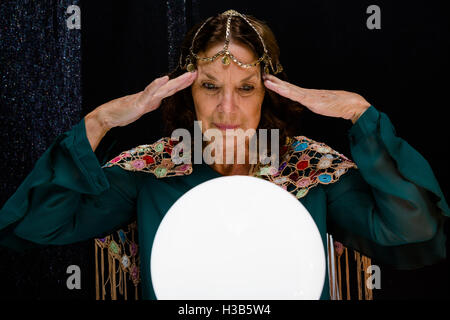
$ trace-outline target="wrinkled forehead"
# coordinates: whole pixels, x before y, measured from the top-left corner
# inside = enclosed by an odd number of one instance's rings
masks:
[[[259,76],[260,72],[260,65],[247,68],[241,67],[231,61],[229,65],[222,64],[222,60],[223,56],[220,56],[212,62],[198,60],[197,63],[199,74],[206,73],[210,74],[214,73],[218,75],[225,73],[231,73],[238,78],[248,77],[253,74]],[[237,59],[243,63],[249,64],[258,59],[253,51],[246,45],[236,42],[230,41],[229,50]],[[208,47],[206,50],[199,53],[199,57],[211,57],[224,48],[222,43],[218,43]]]

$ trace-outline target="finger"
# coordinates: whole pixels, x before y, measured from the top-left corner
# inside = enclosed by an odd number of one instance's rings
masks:
[[[282,95],[287,95],[289,90],[286,86],[282,85],[281,85],[270,80],[265,80],[264,83],[267,88],[278,93]]]
[[[176,87],[171,88],[167,93],[165,96],[166,97],[175,94],[175,93],[184,89],[190,86],[194,82],[195,78],[193,78],[180,84]]]
[[[264,80],[269,80],[275,83],[280,83],[282,80],[278,78],[277,77],[270,74],[264,74],[263,77]]]
[[[149,84],[144,90],[138,93],[138,96],[136,102],[139,105],[147,105],[151,100],[153,96],[158,89],[164,85],[169,81],[169,77],[167,75],[156,79]]]
[[[195,72],[187,72],[180,76],[171,80],[167,83],[167,87],[168,91],[172,90],[175,88],[177,88],[183,86],[187,83],[192,83],[195,79],[197,76],[197,71],[193,71]]]
[[[175,93],[191,85],[195,79],[197,75],[197,72],[188,72],[184,74],[167,82],[165,85],[160,87],[154,95],[156,97],[162,99]]]
[[[265,82],[270,80],[269,85],[274,84],[270,89],[272,89],[281,95],[301,103],[306,99],[309,94],[309,90],[290,83],[286,81],[280,79],[274,76],[269,74],[264,75]]]
[[[273,83],[280,85],[288,86],[290,83],[286,81],[284,81],[280,79],[275,76],[269,74],[265,74],[263,78],[265,79],[263,80],[268,80],[272,82]]]
[[[306,93],[305,89],[298,87],[290,85],[289,84],[285,82],[286,84],[282,83],[282,84],[272,82],[271,80],[265,80],[264,85],[269,89],[281,95],[294,101],[300,102],[301,103],[304,99],[306,97]]]
[[[166,84],[169,80],[169,76],[166,75],[166,76],[161,77],[156,79],[149,84],[144,90],[145,94],[148,95],[152,95],[162,86]]]
[[[276,84],[281,85],[282,85],[293,88],[297,88],[301,90],[307,90],[307,89],[290,83],[286,81],[280,79],[270,74],[265,74],[264,77],[265,80],[268,80]]]

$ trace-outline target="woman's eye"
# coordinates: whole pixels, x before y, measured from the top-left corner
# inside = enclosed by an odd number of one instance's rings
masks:
[[[202,84],[203,87],[209,90],[214,90],[218,88],[218,86],[217,88],[214,84],[205,82],[205,83]]]
[[[242,91],[249,92],[253,90],[255,88],[251,85],[245,85],[240,88]]]

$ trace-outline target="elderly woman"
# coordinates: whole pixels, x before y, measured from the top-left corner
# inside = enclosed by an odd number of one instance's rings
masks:
[[[326,249],[326,233],[331,232],[346,245],[384,262],[403,268],[412,268],[434,263],[445,257],[445,238],[443,224],[450,211],[428,162],[406,142],[397,136],[389,118],[359,95],[352,92],[305,89],[288,82],[279,60],[279,49],[273,34],[265,23],[230,10],[209,18],[195,27],[187,34],[182,47],[179,67],[169,75],[154,80],[143,91],[108,102],[95,109],[70,131],[59,136],[36,164],[34,169],[0,211],[0,243],[6,246],[18,248],[32,244],[66,244],[106,235],[136,219],[139,236],[143,299],[155,299],[150,272],[150,257],[153,240],[162,218],[175,201],[192,188],[205,181],[225,175],[251,175],[276,183],[298,198],[311,214],[321,234]],[[259,163],[253,166],[246,155],[244,163],[177,163],[170,157],[177,142],[169,137],[174,129],[183,128],[193,132],[195,120],[202,122],[201,130],[215,129],[226,134],[235,129],[279,129],[279,151],[279,167]],[[102,166],[94,153],[105,134],[114,127],[127,125],[160,106],[162,110],[167,135],[156,142],[125,151]],[[352,161],[326,145],[302,136],[294,136],[296,115],[304,107],[318,114],[345,119],[353,123],[349,133]],[[223,148],[238,148],[238,142],[223,142]],[[323,289],[322,299],[330,298],[327,283]],[[249,139],[245,139],[245,148],[249,148]],[[249,197],[257,197],[249,189]]]

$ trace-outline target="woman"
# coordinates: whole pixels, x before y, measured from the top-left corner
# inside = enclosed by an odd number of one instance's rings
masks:
[[[331,232],[346,245],[384,262],[406,269],[434,263],[445,257],[445,240],[443,224],[450,211],[428,163],[417,151],[396,135],[388,118],[359,95],[352,92],[304,89],[288,82],[279,62],[279,50],[272,32],[260,21],[231,10],[210,18],[195,27],[187,34],[181,50],[180,65],[171,75],[154,80],[143,91],[105,103],[90,113],[70,131],[60,135],[39,160],[34,169],[0,211],[0,244],[17,248],[34,244],[68,244],[108,234],[135,219],[138,223],[143,299],[155,299],[150,274],[150,259],[152,243],[158,226],[171,205],[188,190],[207,180],[225,175],[253,175],[274,182],[295,195],[310,212],[316,223],[326,248],[326,233]],[[225,134],[234,129],[280,129],[280,150],[271,150],[280,154],[280,167],[260,164],[253,168],[247,156],[245,163],[175,164],[170,157],[177,142],[169,138],[175,128],[184,128],[194,132],[194,120],[202,121],[202,130],[215,129]],[[168,136],[150,145],[140,146],[122,153],[101,167],[94,153],[100,141],[111,128],[129,124],[161,106]],[[354,123],[349,133],[352,161],[325,145],[303,136],[292,137],[298,112],[303,107],[322,115],[346,119]],[[321,298],[329,298],[327,280]],[[231,145],[224,141],[223,152]],[[234,152],[239,146],[233,142],[231,146]]]

